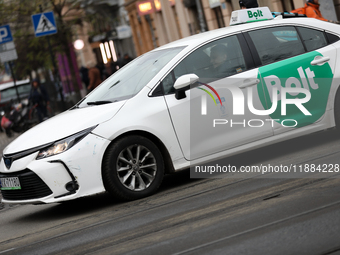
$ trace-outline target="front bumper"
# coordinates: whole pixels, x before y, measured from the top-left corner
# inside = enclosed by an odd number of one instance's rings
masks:
[[[60,202],[105,191],[102,179],[101,168],[103,156],[106,149],[110,142],[109,140],[99,137],[93,134],[89,134],[74,146],[65,152],[48,158],[36,160],[37,152],[31,154],[25,157],[15,160],[9,169],[7,169],[2,159],[0,165],[0,178],[13,177],[18,177],[20,183],[21,189],[13,190],[1,190],[3,197],[2,202],[7,203],[31,203],[29,204]]]

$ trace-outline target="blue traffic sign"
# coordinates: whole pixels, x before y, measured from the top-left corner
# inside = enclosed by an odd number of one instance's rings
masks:
[[[57,33],[57,28],[54,17],[53,12],[44,12],[46,13],[41,13],[32,15],[32,19],[35,33],[35,37],[44,36]]]
[[[0,44],[1,44],[13,41],[13,39],[9,25],[3,25],[5,26],[0,26]]]

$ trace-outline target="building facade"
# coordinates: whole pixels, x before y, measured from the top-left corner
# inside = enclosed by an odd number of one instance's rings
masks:
[[[239,4],[239,0],[125,0],[125,9],[127,10],[136,52],[137,56],[170,42],[181,38],[202,32],[229,26],[229,23],[232,11],[240,9]],[[306,0],[258,0],[259,6],[268,6],[271,11],[280,12],[293,10],[304,6]],[[337,20],[340,15],[340,0],[322,0],[320,7],[321,12],[326,19]]]

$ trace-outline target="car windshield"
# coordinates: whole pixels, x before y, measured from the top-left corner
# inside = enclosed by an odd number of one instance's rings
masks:
[[[117,72],[104,81],[99,87],[85,98],[79,105],[79,107],[85,107],[89,105],[94,105],[114,102],[130,98],[137,94],[142,88],[146,86],[155,75],[172,59],[185,47],[176,47],[147,53],[139,57]]]

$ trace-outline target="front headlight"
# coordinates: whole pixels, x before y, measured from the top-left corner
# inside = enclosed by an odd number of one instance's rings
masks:
[[[92,127],[77,133],[61,140],[57,141],[53,144],[47,147],[40,150],[36,160],[45,158],[62,153],[69,149],[76,144],[91,132],[96,126],[95,126],[93,127]]]

